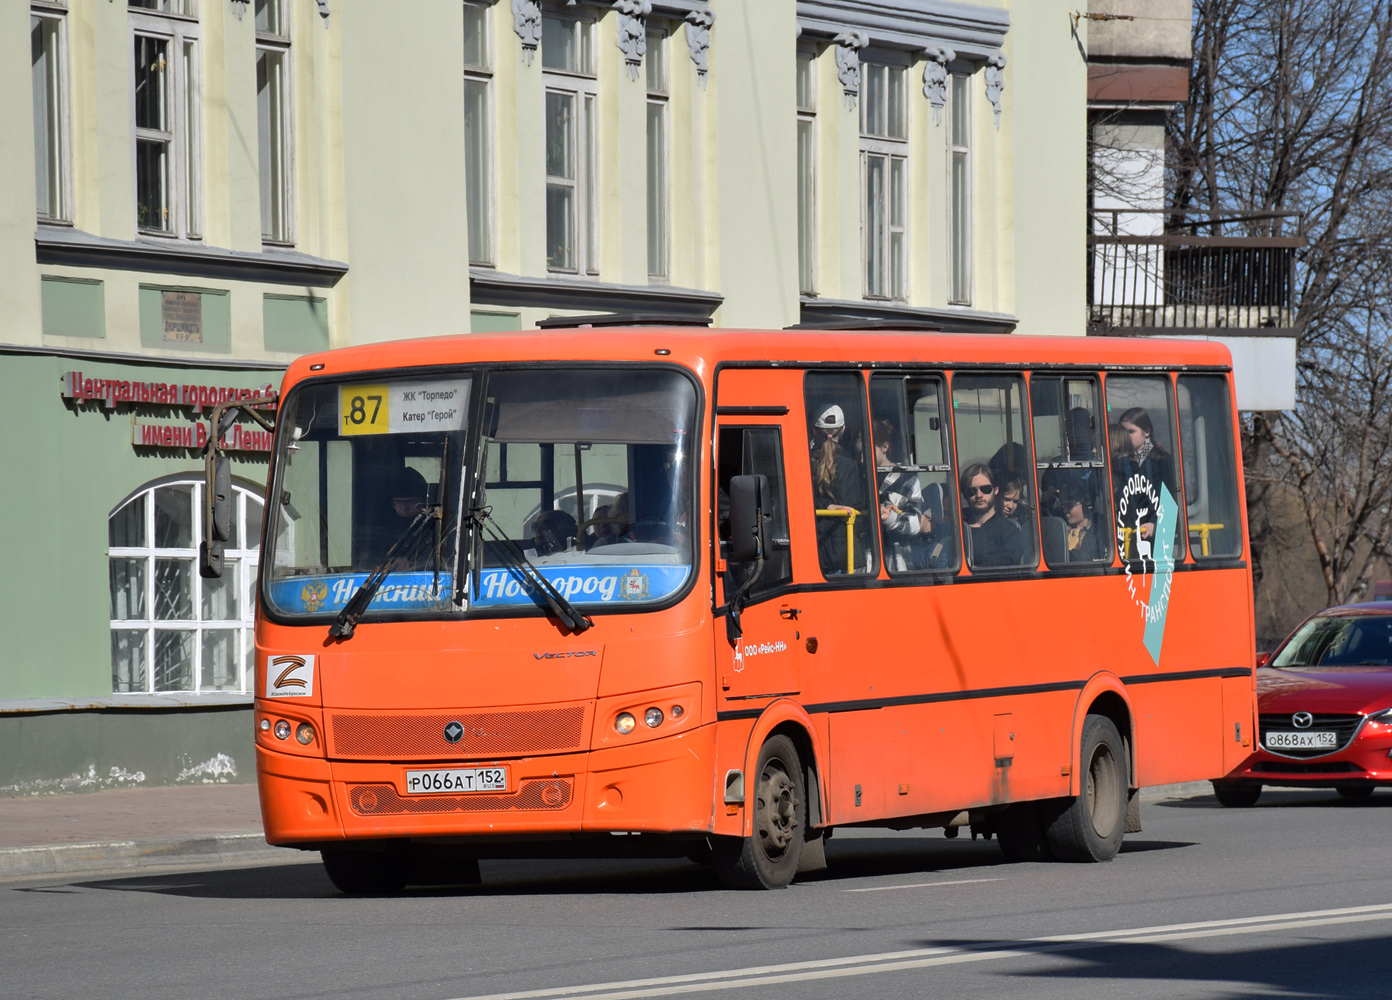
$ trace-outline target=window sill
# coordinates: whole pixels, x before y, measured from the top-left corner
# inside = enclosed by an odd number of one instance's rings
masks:
[[[886,300],[832,300],[803,295],[801,299],[800,326],[808,329],[821,325],[861,322],[892,323],[897,321],[936,324],[946,333],[985,333],[1000,334],[1011,333],[1018,324],[1018,318],[1010,314],[996,313],[960,307],[915,307]]]
[[[37,263],[83,267],[102,267],[153,273],[319,287],[332,287],[348,272],[348,264],[316,257],[292,250],[268,247],[259,253],[235,251],[166,238],[140,236],[131,241],[115,240],[68,228],[42,226],[34,233]]]
[[[709,318],[725,299],[719,293],[662,285],[625,285],[554,274],[546,278],[523,277],[501,273],[490,268],[470,267],[470,292],[472,305],[481,305],[585,310],[591,312],[632,312],[663,313],[675,316]]]
[[[162,710],[218,709],[250,707],[254,700],[253,695],[227,692],[211,692],[200,694],[189,692],[172,692],[165,694],[132,693],[82,698],[48,698],[0,700],[0,716],[77,711],[139,711]]]

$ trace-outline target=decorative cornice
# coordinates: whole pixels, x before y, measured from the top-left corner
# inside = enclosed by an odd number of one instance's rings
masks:
[[[700,9],[687,12],[685,16],[685,33],[692,61],[696,66],[699,86],[705,90],[708,68],[708,52],[711,42],[711,31],[715,18],[715,12],[709,9]]]
[[[924,50],[927,61],[925,65],[923,91],[932,106],[935,125],[941,125],[941,112],[947,100],[949,74],[946,66],[957,58],[955,51],[944,46],[931,46]]]
[[[725,301],[719,293],[661,285],[626,285],[557,277],[540,278],[511,275],[484,268],[470,268],[470,300],[472,304],[515,307],[534,306],[546,308],[579,309],[595,312],[657,312],[708,318]]]
[[[542,15],[537,0],[512,0],[513,22],[514,31],[521,42],[524,65],[530,66],[541,39],[542,29]]]
[[[1006,64],[1006,57],[999,52],[987,59],[984,74],[986,95],[993,108],[995,129],[999,130],[1001,118],[1001,99],[1004,85],[1003,70]]]
[[[868,35],[861,31],[849,31],[836,36],[834,40],[836,44],[835,55],[838,77],[842,85],[847,108],[851,110],[855,107],[860,88],[861,77],[859,52],[868,46]]]
[[[626,67],[631,80],[636,81],[646,52],[646,19],[652,12],[652,0],[615,0],[613,7],[618,13],[618,21],[617,44],[624,56]]]
[[[292,251],[268,250],[258,253],[235,251],[201,245],[140,239],[133,241],[115,240],[72,229],[39,228],[35,235],[36,263],[84,267],[99,267],[151,273],[332,288],[348,271],[348,264]]]
[[[834,300],[803,296],[800,300],[800,326],[808,328],[869,321],[889,323],[902,322],[930,323],[938,326],[946,333],[1012,333],[1018,324],[1018,318],[1010,314],[990,312],[963,307],[930,308],[867,300]]]
[[[1010,27],[1010,13],[1000,8],[948,0],[796,0],[797,22],[802,36],[829,40],[853,30],[866,33],[872,46],[918,52],[936,46],[955,50],[958,57],[974,61],[984,61],[1000,50]]]

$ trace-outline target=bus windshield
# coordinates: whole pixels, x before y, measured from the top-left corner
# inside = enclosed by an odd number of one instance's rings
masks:
[[[457,615],[473,609],[530,611],[547,605],[519,561],[526,560],[574,605],[623,607],[659,603],[683,589],[692,565],[690,436],[694,429],[696,394],[690,379],[670,370],[533,368],[307,385],[291,392],[282,408],[274,508],[267,544],[265,599],[277,617],[333,617],[375,570],[386,575],[365,611],[368,617]],[[476,392],[484,394],[480,426],[469,427],[470,399]]]

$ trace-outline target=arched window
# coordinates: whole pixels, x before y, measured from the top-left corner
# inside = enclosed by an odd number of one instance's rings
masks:
[[[247,692],[252,670],[254,594],[263,511],[263,498],[240,484],[235,484],[231,539],[227,542],[225,570],[220,579],[202,579],[197,570],[197,545],[202,536],[202,480],[191,476],[177,476],[149,483],[120,504],[108,518],[112,680],[114,692]]]

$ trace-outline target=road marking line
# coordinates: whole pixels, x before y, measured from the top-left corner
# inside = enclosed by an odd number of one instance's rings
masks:
[[[864,975],[1083,950],[1115,944],[1142,944],[1185,940],[1392,919],[1392,904],[1372,905],[1084,933],[1028,939],[1017,942],[983,942],[979,948],[938,947],[700,973],[470,997],[458,1000],[529,1000],[548,997],[584,1000],[636,1000],[640,998]]]
[[[944,886],[1000,881],[1004,878],[984,878],[922,883],[846,889],[840,891],[857,893]]]

